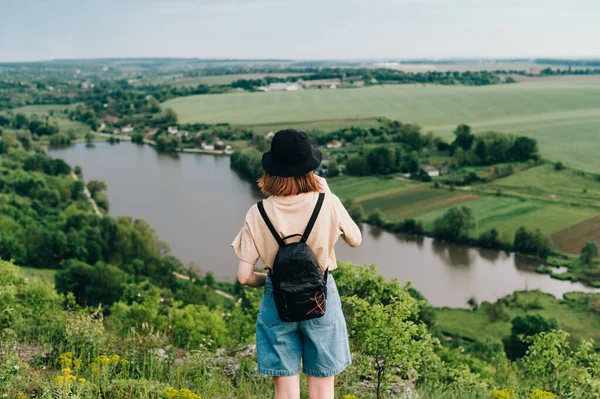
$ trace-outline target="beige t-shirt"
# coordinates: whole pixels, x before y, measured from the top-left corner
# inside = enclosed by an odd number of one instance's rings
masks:
[[[352,219],[337,196],[329,191],[325,184],[325,197],[323,205],[307,243],[313,250],[321,267],[325,269],[334,270],[337,266],[334,246],[340,235],[350,246],[359,246],[362,240],[360,229]],[[257,205],[253,205],[247,213],[244,225],[232,244],[236,254],[242,261],[255,265],[260,257],[267,269],[271,268],[279,247],[260,214]],[[287,197],[270,197],[263,202],[266,213],[274,226],[282,238],[294,234],[303,234],[318,199],[318,193],[313,192]],[[287,239],[286,243],[300,241],[300,236]]]

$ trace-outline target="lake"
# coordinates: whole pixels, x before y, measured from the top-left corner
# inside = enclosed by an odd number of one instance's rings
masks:
[[[48,150],[52,156],[65,159],[70,165],[81,165],[86,182],[93,179],[107,181],[110,204],[110,214],[114,216],[131,216],[146,219],[186,266],[190,265],[201,272],[212,271],[218,279],[233,281],[238,261],[230,245],[241,227],[248,208],[261,198],[260,192],[230,169],[228,157],[191,154],[181,154],[176,157],[157,153],[152,147],[125,143],[114,145],[100,143],[91,148],[81,144],[66,148]],[[512,254],[437,242],[429,238],[393,234],[364,225],[363,230],[363,244],[358,248],[349,248],[341,239],[336,248],[338,260],[351,261],[356,264],[376,264],[380,273],[387,278],[396,278],[403,283],[410,281],[434,306],[465,307],[467,299],[473,296],[479,301],[494,301],[517,290],[539,289],[559,297],[570,291],[597,291],[581,284],[555,280],[546,275],[535,273],[534,269],[539,266]]]

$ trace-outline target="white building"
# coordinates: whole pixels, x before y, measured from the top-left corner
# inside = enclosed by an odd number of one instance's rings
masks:
[[[171,134],[177,134],[178,132],[178,127],[174,126],[169,126],[167,130],[168,133]]]
[[[125,127],[121,128],[121,133],[126,134],[130,133],[134,131],[134,127],[131,125],[126,125]]]
[[[429,165],[422,165],[421,168],[426,171],[429,176],[432,177],[437,177],[441,174],[440,173],[439,169]]]
[[[330,149],[334,149],[342,147],[343,144],[339,141],[338,140],[334,140],[330,142],[325,146]]]

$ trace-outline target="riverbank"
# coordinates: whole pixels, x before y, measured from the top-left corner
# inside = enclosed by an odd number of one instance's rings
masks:
[[[64,159],[72,165],[80,165],[87,180],[101,180],[107,182],[111,216],[130,215],[147,220],[188,268],[204,273],[211,270],[219,281],[234,281],[238,260],[233,252],[226,248],[239,230],[248,209],[263,197],[253,183],[242,178],[230,168],[229,158],[223,157],[203,157],[184,154],[174,157],[158,153],[148,146],[140,146],[123,143],[119,145],[99,144],[92,148],[81,145],[60,149],[49,149],[50,155]],[[342,241],[336,246],[337,258],[359,264],[377,264],[382,275],[389,279],[395,278],[404,283],[409,281],[435,306],[465,307],[468,298],[472,296],[492,302],[515,291],[527,289],[540,289],[559,298],[571,291],[594,291],[582,284],[559,280],[534,272],[542,263],[508,253],[445,243],[427,238],[390,233],[364,224],[362,246],[356,249],[347,247]],[[362,184],[356,187],[357,196]]]

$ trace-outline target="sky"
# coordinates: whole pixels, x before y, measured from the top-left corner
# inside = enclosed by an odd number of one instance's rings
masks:
[[[600,0],[118,0],[0,0],[0,61],[28,61],[69,58],[140,57],[179,57],[253,59],[364,59],[479,58],[586,57],[600,57]]]

